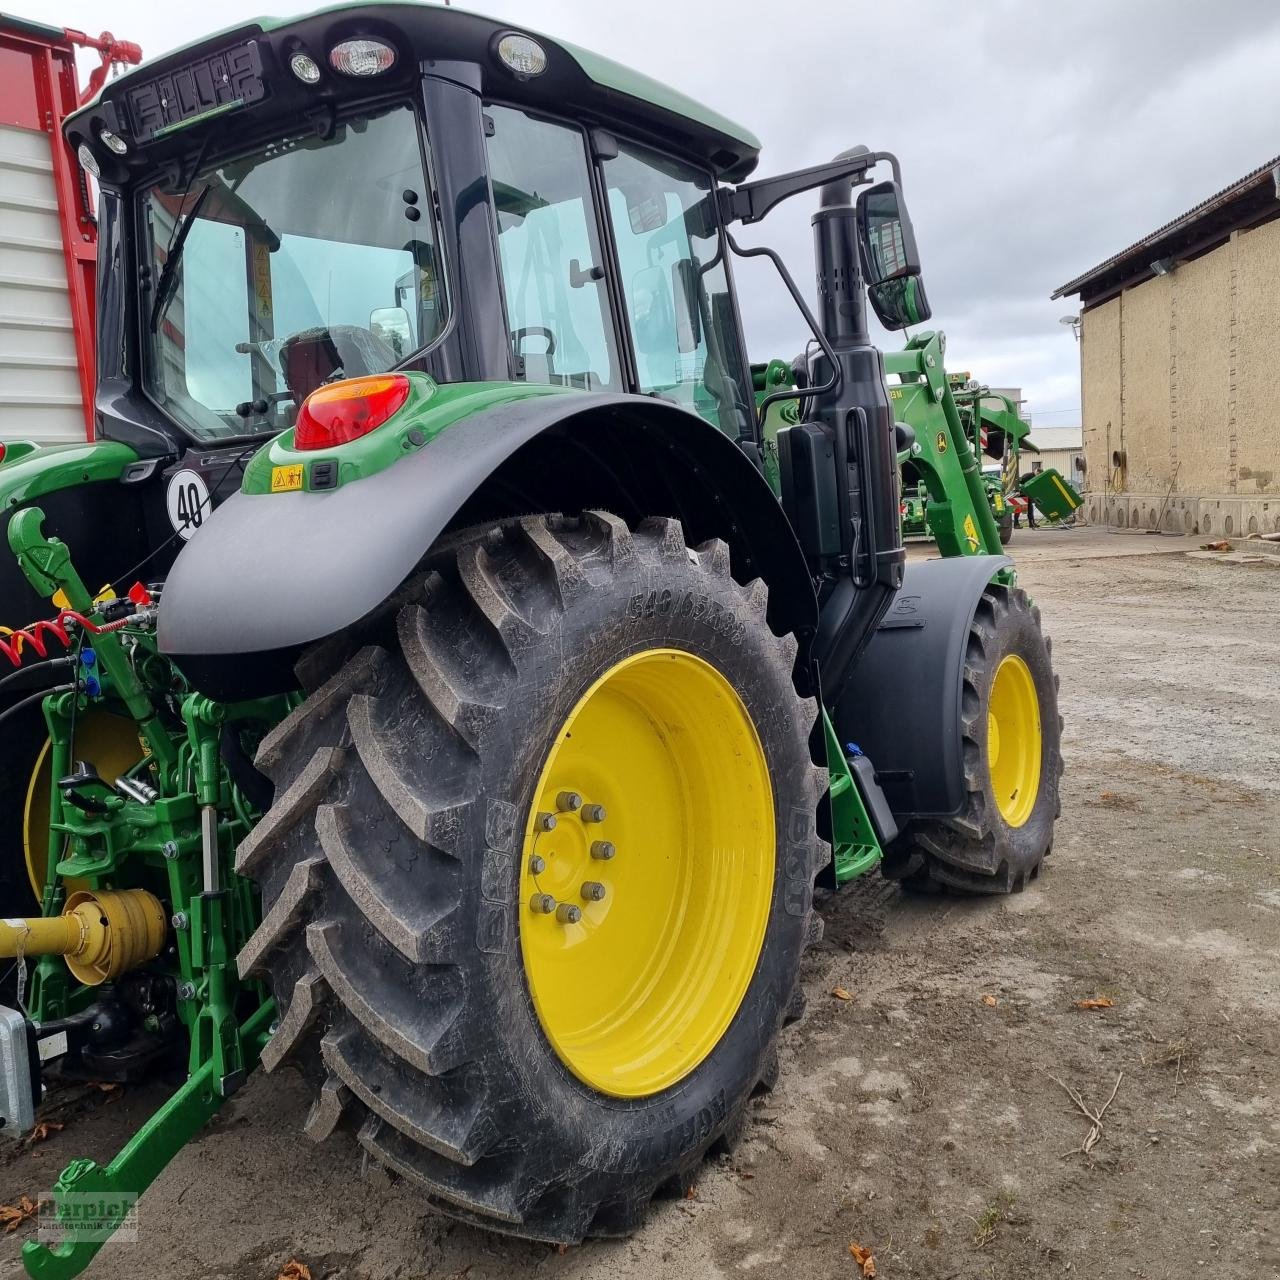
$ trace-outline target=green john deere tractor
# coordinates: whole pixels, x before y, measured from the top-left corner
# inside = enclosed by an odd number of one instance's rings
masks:
[[[376,4],[235,27],[120,77],[67,123],[68,142],[100,182],[98,440],[78,447],[11,447],[1,468],[3,637],[0,721],[8,883],[0,952],[15,962],[16,1007],[0,1010],[0,1134],[17,1137],[33,1123],[45,1072],[131,1079],[177,1054],[186,1080],[112,1162],[74,1161],[54,1188],[59,1242],[27,1241],[23,1258],[33,1278],[78,1274],[112,1231],[112,1207],[141,1191],[255,1068],[297,1067],[315,1098],[304,1128],[417,1184],[428,1206],[495,1230],[557,1243],[633,1230],[653,1195],[687,1187],[704,1155],[734,1144],[752,1091],[775,1080],[779,1030],[801,1014],[800,953],[821,935],[813,886],[834,889],[876,866],[916,888],[1006,894],[1037,874],[1052,845],[1061,763],[1055,679],[1038,611],[1016,583],[944,375],[936,334],[891,360],[941,407],[931,448],[896,417],[865,305],[895,330],[929,317],[897,160],[859,146],[831,162],[752,182],[758,140],[685,96],[576,47],[450,8]],[[742,252],[772,256],[811,335],[807,360],[747,363],[731,269]],[[816,315],[771,250],[739,250],[731,229],[815,190]],[[899,465],[928,456],[939,487],[934,516],[943,558],[906,565],[899,523]],[[78,1220],[75,1193],[89,1194],[104,1216]],[[797,410],[780,430],[762,427],[784,400]]]

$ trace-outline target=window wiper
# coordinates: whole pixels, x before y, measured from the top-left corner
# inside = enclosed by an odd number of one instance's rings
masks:
[[[150,316],[149,325],[150,332],[155,333],[159,322],[176,288],[176,269],[180,262],[185,243],[200,210],[212,188],[212,184],[206,184],[185,217],[170,249],[156,285],[156,293]]]

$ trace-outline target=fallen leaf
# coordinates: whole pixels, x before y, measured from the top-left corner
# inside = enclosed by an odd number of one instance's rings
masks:
[[[1103,996],[1075,1001],[1075,1007],[1082,1010],[1090,1010],[1110,1008],[1114,1005],[1113,999]]]
[[[20,1197],[16,1206],[6,1205],[0,1206],[0,1223],[3,1223],[5,1234],[12,1233],[24,1222],[35,1218],[38,1210],[38,1205],[25,1194]]]
[[[36,1124],[26,1138],[26,1145],[30,1147],[47,1139],[51,1133],[60,1132],[65,1127],[63,1123],[50,1121],[41,1121]]]
[[[697,1190],[696,1185],[690,1185],[685,1193],[685,1200],[692,1200],[696,1199],[696,1194]]]
[[[280,1270],[276,1280],[312,1280],[312,1274],[310,1269],[306,1264],[294,1259],[289,1259]]]
[[[850,1242],[849,1250],[856,1264],[860,1267],[862,1276],[866,1278],[872,1278],[877,1275],[875,1261],[871,1251],[855,1242]]]
[[[837,986],[832,989],[830,994],[837,999],[844,1001],[851,1001],[853,998],[850,992],[842,987]]]
[[[565,1243],[561,1243],[556,1246],[557,1255],[564,1256],[568,1253],[569,1246]]]
[[[998,999],[993,995],[987,994],[982,997],[982,1003],[988,1007],[997,1007],[998,1003]]]

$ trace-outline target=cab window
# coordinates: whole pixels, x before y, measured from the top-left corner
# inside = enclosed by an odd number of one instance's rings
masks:
[[[610,317],[601,243],[592,194],[586,139],[580,130],[533,117],[513,108],[491,106],[486,110],[494,125],[487,146],[507,319],[516,375],[526,381],[593,389],[616,389],[621,385],[615,338]]]
[[[752,421],[742,383],[744,366],[715,209],[714,186],[706,173],[635,144],[621,143],[618,156],[604,162],[610,219],[617,250],[628,325],[635,351],[641,391],[666,398],[695,412],[734,438],[750,434]]]
[[[411,107],[398,105],[344,119],[323,139],[309,132],[277,138],[236,158],[212,161],[193,175],[168,175],[141,190],[141,210],[151,244],[150,274],[141,301],[148,352],[147,385],[152,397],[193,436],[207,440],[285,429],[308,394],[327,380],[386,371],[439,338],[447,321],[447,301],[438,270],[436,230],[418,119]]]

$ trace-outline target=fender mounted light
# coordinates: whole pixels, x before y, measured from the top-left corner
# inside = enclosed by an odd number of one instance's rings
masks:
[[[404,374],[387,374],[348,379],[325,385],[311,393],[300,408],[294,431],[294,448],[300,451],[327,449],[360,438],[386,423],[402,408],[408,398],[410,389],[409,379]]]

